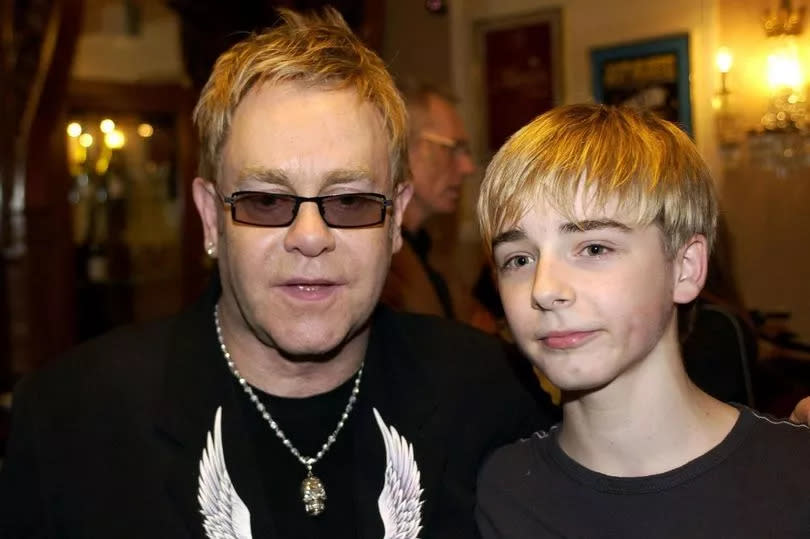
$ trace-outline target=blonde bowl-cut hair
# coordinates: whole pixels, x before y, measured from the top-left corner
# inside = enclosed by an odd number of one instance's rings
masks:
[[[218,58],[202,91],[193,113],[193,119],[198,130],[200,142],[199,176],[216,184],[220,170],[221,152],[229,133],[234,112],[246,94],[259,83],[277,84],[291,82],[326,90],[353,88],[360,98],[372,104],[382,117],[388,137],[389,172],[395,186],[407,178],[407,115],[404,103],[383,61],[354,34],[338,11],[329,6],[320,11],[303,14],[282,8],[278,9],[279,23],[272,28],[253,34],[236,44]]]
[[[507,228],[513,226],[539,201],[544,200],[573,223],[578,223],[575,213],[575,198],[580,187],[587,194],[586,209],[606,208],[608,204],[618,204],[614,210],[635,220],[626,224],[637,226],[656,224],[661,228],[664,250],[671,257],[695,234],[705,235],[710,250],[714,242],[718,209],[713,180],[707,166],[689,137],[674,124],[648,113],[622,107],[587,104],[578,104],[555,108],[539,116],[508,139],[494,157],[487,168],[478,199],[478,219],[485,248],[492,256],[492,239]]]

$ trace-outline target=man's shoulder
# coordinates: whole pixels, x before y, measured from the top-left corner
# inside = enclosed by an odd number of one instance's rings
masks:
[[[546,425],[557,418],[559,412],[541,388],[529,362],[513,344],[464,324],[435,316],[396,312],[384,307],[381,318],[388,345],[407,351],[398,355],[405,361],[414,362],[425,372],[429,372],[432,381],[444,393],[455,395],[459,393],[477,393],[476,399],[508,407],[526,397],[534,402],[539,425]]]
[[[46,396],[50,402],[72,403],[77,399],[85,400],[94,396],[122,396],[120,392],[133,392],[155,383],[162,372],[162,365],[165,360],[175,318],[168,318],[143,324],[123,326],[79,344],[60,357],[53,360],[21,380],[15,393],[15,399],[23,394]]]
[[[387,322],[397,331],[420,356],[426,354],[430,356],[440,355],[445,356],[447,362],[466,364],[480,360],[484,361],[501,359],[513,353],[513,346],[494,336],[483,332],[460,322],[436,316],[411,313],[397,312],[388,310],[386,318]]]
[[[432,315],[395,311],[390,309],[386,309],[387,320],[393,321],[404,330],[409,332],[409,336],[423,335],[427,337],[438,338],[445,342],[457,342],[471,339],[477,342],[494,344],[503,342],[499,338],[481,331],[468,325],[458,321]]]

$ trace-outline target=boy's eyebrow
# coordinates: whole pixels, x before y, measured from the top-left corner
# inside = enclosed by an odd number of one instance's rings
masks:
[[[618,221],[611,219],[589,219],[577,222],[566,222],[560,225],[559,230],[562,233],[573,233],[596,230],[609,229],[616,229],[622,232],[628,232],[633,231],[631,227]]]
[[[632,228],[624,223],[611,219],[588,219],[577,223],[573,222],[564,222],[559,227],[559,232],[568,234],[594,230],[611,229],[615,229],[624,232],[631,232]],[[491,244],[493,252],[497,246],[504,243],[525,240],[527,237],[526,233],[520,228],[515,228],[503,232],[497,235],[492,239]]]
[[[526,233],[522,230],[518,228],[505,231],[497,235],[492,239],[491,243],[491,247],[493,252],[498,245],[505,243],[523,240],[527,238]]]

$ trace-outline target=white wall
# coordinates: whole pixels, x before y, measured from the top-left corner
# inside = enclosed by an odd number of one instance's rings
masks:
[[[382,55],[390,71],[397,77],[409,77],[444,87],[452,87],[452,81],[450,77],[450,62],[449,23],[447,14],[434,14],[427,11],[421,1],[411,1],[395,0],[386,3],[386,19]]]
[[[555,7],[562,8],[562,55],[565,103],[592,101],[589,57],[591,48],[687,32],[690,37],[691,88],[694,132],[697,145],[721,181],[714,140],[714,126],[711,110],[711,96],[714,91],[713,59],[716,48],[716,0],[682,0],[678,2],[662,2],[650,0],[459,0],[453,3],[451,13],[451,49],[455,70],[453,74],[456,90],[463,98],[462,111],[476,141],[481,141],[483,101],[480,95],[482,66],[476,50],[474,26],[478,22],[495,20]]]
[[[141,10],[141,31],[136,35],[129,35],[126,30],[126,11],[122,0],[86,0],[82,32],[79,38],[71,74],[74,79],[116,82],[188,82],[183,65],[180,35],[180,24],[178,16],[161,2],[154,0],[148,0],[138,3]]]

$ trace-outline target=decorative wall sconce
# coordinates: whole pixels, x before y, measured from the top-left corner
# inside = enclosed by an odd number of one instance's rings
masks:
[[[717,91],[712,99],[712,106],[714,110],[721,114],[728,113],[730,93],[727,78],[733,64],[733,57],[731,51],[725,47],[721,47],[718,51],[715,58],[715,63],[720,76],[720,89]]]
[[[716,56],[716,65],[721,76],[721,84],[720,95],[728,95],[727,76],[733,64],[733,56],[730,50],[726,47],[720,47]]]
[[[721,47],[718,51],[715,58],[715,64],[720,75],[720,87],[712,99],[712,105],[715,112],[717,131],[721,149],[726,153],[727,157],[731,157],[731,151],[736,150],[741,138],[741,134],[737,124],[737,119],[730,102],[731,94],[728,84],[728,75],[733,65],[733,55],[728,47]]]

